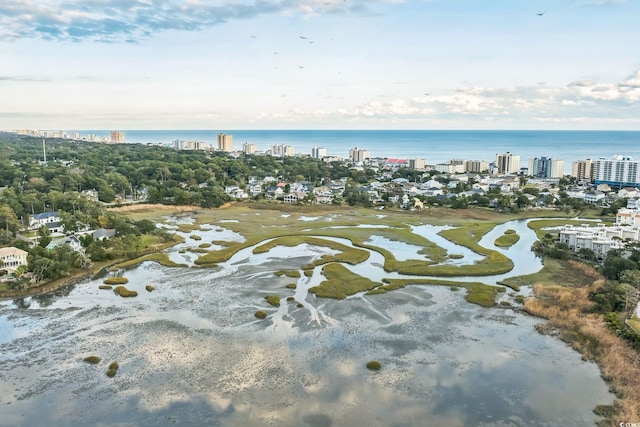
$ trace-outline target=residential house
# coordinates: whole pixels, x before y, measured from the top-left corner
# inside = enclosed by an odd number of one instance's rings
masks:
[[[303,201],[306,196],[306,193],[295,191],[284,195],[284,200],[285,203],[295,204]]]
[[[18,248],[14,247],[4,247],[0,249],[0,260],[3,263],[0,263],[0,269],[5,270],[10,273],[14,272],[19,266],[27,264],[27,256],[28,252]]]
[[[56,223],[60,223],[62,220],[57,211],[51,211],[49,212],[45,212],[38,214],[33,215],[30,219],[29,226],[30,229],[39,229],[44,225]]]
[[[67,245],[71,247],[74,251],[81,252],[85,252],[80,241],[76,235],[70,235],[72,236],[67,236],[59,239],[53,240],[47,245],[46,249],[52,249],[59,246],[63,245]]]
[[[95,230],[91,235],[94,240],[106,240],[114,236],[115,236],[116,233],[114,229],[109,229],[102,228]]]
[[[316,187],[313,191],[314,198],[314,202],[318,204],[329,204],[333,202],[334,196],[331,190],[326,186],[322,186],[320,187]]]
[[[606,194],[601,191],[596,190],[596,191],[585,192],[584,201],[587,203],[595,204],[600,201],[604,201],[606,198]]]
[[[631,187],[627,187],[620,189],[616,195],[620,198],[624,198],[631,199],[640,197],[640,192],[638,189]]]
[[[99,200],[99,194],[97,190],[95,189],[91,189],[87,190],[82,190],[81,195],[88,199],[93,201],[96,202]]]

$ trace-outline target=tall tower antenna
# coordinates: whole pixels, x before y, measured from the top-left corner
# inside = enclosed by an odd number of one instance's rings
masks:
[[[47,162],[46,153],[46,148],[45,139],[43,139],[43,162],[45,163]]]

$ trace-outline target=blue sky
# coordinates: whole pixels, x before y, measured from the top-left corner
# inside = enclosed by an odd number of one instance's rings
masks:
[[[0,5],[0,129],[554,129],[640,129],[640,58],[639,1],[626,0],[300,0],[1,0]]]

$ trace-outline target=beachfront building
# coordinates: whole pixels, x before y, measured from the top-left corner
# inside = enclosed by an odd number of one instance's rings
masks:
[[[18,248],[14,247],[4,247],[0,249],[0,269],[5,270],[10,273],[14,272],[19,266],[27,264],[27,256],[28,252]]]
[[[408,165],[410,169],[419,170],[424,170],[426,162],[425,159],[416,158],[414,159],[409,159],[409,163]]]
[[[218,150],[229,152],[233,151],[233,136],[222,133],[219,133],[217,137],[218,146]]]
[[[295,156],[295,150],[294,146],[287,145],[281,144],[274,144],[276,145],[272,145],[271,151],[271,155],[275,157],[283,157],[288,156],[292,157]]]
[[[596,185],[605,184],[615,188],[632,187],[637,186],[640,182],[640,170],[638,161],[634,161],[632,157],[617,155],[610,159],[600,158],[594,162],[594,182]]]
[[[248,155],[250,155],[254,154],[257,150],[257,146],[256,144],[252,144],[245,142],[243,145],[243,152]]]
[[[564,160],[558,159],[552,159],[552,158],[543,156],[541,157],[530,158],[528,162],[528,175],[537,178],[561,178],[564,174]]]
[[[488,162],[481,160],[466,160],[464,164],[465,173],[466,172],[480,173],[487,172],[489,168]]]
[[[516,174],[520,171],[520,155],[515,155],[509,152],[504,153],[506,154],[496,154],[496,161],[495,163],[498,173],[507,175]]]
[[[594,178],[594,164],[590,158],[585,160],[579,160],[572,163],[571,176],[576,178],[580,180],[584,179],[585,180],[592,181]]]
[[[125,136],[124,132],[116,131],[111,131],[110,134],[110,142],[113,143],[124,143],[125,141]]]
[[[354,162],[363,162],[367,159],[371,159],[371,152],[368,150],[356,147],[354,148],[349,150],[349,159]]]
[[[326,148],[317,147],[313,147],[311,151],[311,157],[317,159],[321,159],[325,157],[327,157],[328,153]]]

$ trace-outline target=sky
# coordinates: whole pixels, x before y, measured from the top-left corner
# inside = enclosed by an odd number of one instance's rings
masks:
[[[640,130],[640,1],[628,0],[105,0],[1,0],[0,5],[0,129],[115,129],[531,129]]]

